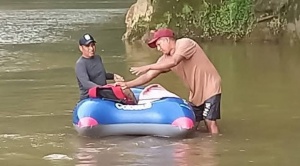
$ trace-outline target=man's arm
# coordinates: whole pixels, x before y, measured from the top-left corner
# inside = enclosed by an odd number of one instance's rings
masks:
[[[156,63],[152,64],[139,67],[131,67],[130,70],[132,74],[139,75],[145,73],[150,70],[160,70],[162,72],[168,72],[170,71],[172,67],[169,67],[170,65],[168,61],[169,60],[164,60],[167,58],[164,58],[163,56],[159,58]],[[159,67],[157,67],[160,69],[150,69],[151,66],[155,66],[152,68],[157,68],[156,66],[158,65]],[[163,65],[162,67],[160,66],[159,65],[163,64],[161,65]],[[171,66],[173,66],[172,64]]]
[[[89,89],[93,87],[98,86],[98,85],[90,81],[89,77],[87,73],[86,69],[84,65],[80,63],[77,63],[75,69],[76,76],[79,82],[80,82],[84,89]]]
[[[159,75],[159,74],[165,72],[161,70],[149,70],[148,72],[140,76],[133,80],[126,82],[125,83],[127,88],[131,88],[136,86],[140,86],[145,84],[149,82]]]
[[[139,67],[132,67],[130,70],[132,74],[139,75],[145,73],[150,70],[170,71],[172,67],[176,66],[178,63],[184,59],[184,57],[179,54],[174,54],[173,56],[167,57],[162,60],[161,59],[156,62],[156,63]]]
[[[155,70],[170,69],[173,67],[174,67],[179,64],[182,60],[191,58],[195,53],[196,51],[197,43],[191,39],[185,38],[186,39],[177,40],[176,44],[176,48],[174,53],[170,56],[165,56],[168,57],[164,61],[149,65],[149,70]]]
[[[114,74],[112,73],[106,73],[106,75],[105,75],[107,80],[114,80]]]
[[[173,67],[175,66],[183,60],[184,58],[181,54],[177,54],[175,53],[174,55],[170,56],[165,60],[161,62],[156,62],[158,63],[151,64],[147,67],[149,67],[149,70],[169,70]]]
[[[124,78],[121,76],[117,74],[110,73],[106,73],[106,80],[114,80],[116,82],[124,81]]]

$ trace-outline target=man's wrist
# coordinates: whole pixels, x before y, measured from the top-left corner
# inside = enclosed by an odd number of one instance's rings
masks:
[[[130,86],[130,82],[124,82],[124,85],[128,88],[132,88]]]

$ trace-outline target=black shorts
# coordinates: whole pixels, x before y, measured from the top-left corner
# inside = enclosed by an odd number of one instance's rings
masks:
[[[191,103],[190,104],[192,107],[196,117],[196,122],[200,122],[202,120],[206,119],[211,120],[215,120],[220,119],[220,108],[221,98],[221,94],[216,94],[218,95],[213,96],[210,98],[206,100],[205,100],[203,104],[199,106],[196,106]]]

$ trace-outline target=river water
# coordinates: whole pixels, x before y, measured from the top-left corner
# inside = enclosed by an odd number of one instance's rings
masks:
[[[21,165],[61,165],[65,166],[80,165],[194,165],[208,166],[255,165],[261,166],[268,165],[300,165],[298,157],[300,146],[299,141],[300,99],[300,58],[299,54],[300,49],[298,45],[291,46],[286,44],[252,44],[200,43],[222,76],[222,118],[219,123],[221,134],[213,137],[207,133],[197,132],[194,137],[183,139],[169,139],[146,136],[142,137],[113,137],[98,139],[80,138],[72,127],[72,110],[78,99],[78,91],[74,71],[74,64],[80,55],[77,44],[80,36],[86,32],[93,34],[97,41],[97,51],[103,58],[107,70],[122,75],[127,79],[135,78],[129,72],[130,66],[138,66],[154,62],[159,55],[155,50],[151,50],[144,45],[136,43],[132,44],[122,42],[121,37],[125,30],[124,19],[125,13],[134,0],[112,0],[108,1],[98,0],[89,1],[69,0],[58,1],[42,0],[0,0],[0,134],[0,165],[16,166]],[[171,72],[160,76],[152,81],[162,85],[171,91],[187,99],[188,92],[179,79]]]

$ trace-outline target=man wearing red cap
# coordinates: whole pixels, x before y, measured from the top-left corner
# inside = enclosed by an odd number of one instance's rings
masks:
[[[129,88],[145,84],[149,82],[161,73],[171,71],[175,72],[183,81],[190,91],[189,100],[195,113],[197,122],[204,120],[209,132],[215,134],[219,132],[216,120],[220,118],[221,85],[221,78],[219,74],[200,46],[194,41],[188,38],[175,39],[173,31],[169,29],[163,28],[154,32],[153,37],[148,43],[149,47],[154,48],[163,53],[156,63],[139,67],[133,67],[129,70],[134,74],[141,76],[131,81],[117,83],[124,88]]]

